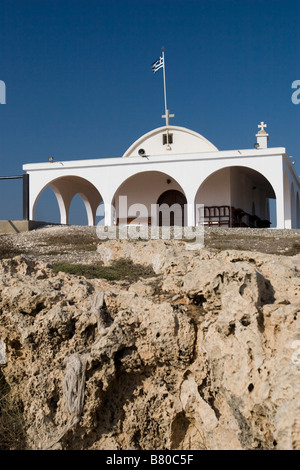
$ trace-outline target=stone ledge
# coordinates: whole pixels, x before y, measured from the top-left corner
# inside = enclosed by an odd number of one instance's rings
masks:
[[[0,234],[11,234],[30,231],[43,226],[49,225],[49,223],[37,221],[27,220],[0,220]]]

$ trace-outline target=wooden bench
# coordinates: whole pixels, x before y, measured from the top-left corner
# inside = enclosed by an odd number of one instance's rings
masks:
[[[231,218],[232,208],[229,206],[204,206],[204,225],[209,226],[225,226],[230,227],[231,225]]]
[[[256,215],[252,215],[246,212],[242,209],[227,205],[222,206],[204,206],[204,225],[209,227],[214,226],[240,227],[261,228],[270,228],[271,222],[267,220],[263,220]]]

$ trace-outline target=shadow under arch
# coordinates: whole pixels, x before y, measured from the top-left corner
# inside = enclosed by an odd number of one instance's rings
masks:
[[[247,166],[226,166],[211,173],[201,184],[196,192],[195,201],[195,206],[204,204],[205,222],[209,225],[261,227],[267,227],[271,224],[276,227],[276,194],[270,182],[262,173]],[[200,220],[200,215],[196,209],[196,225]],[[219,215],[207,221],[214,213]],[[270,206],[270,201],[275,202],[275,205]],[[222,207],[221,212],[218,208]]]
[[[166,173],[154,170],[147,170],[134,174],[123,181],[115,192],[111,202],[114,212],[114,223],[117,225],[135,222],[144,225],[158,225],[158,213],[155,207],[160,196],[167,191],[177,191],[185,197],[185,192],[179,183],[170,175]]]
[[[33,220],[35,220],[35,212],[37,203],[41,195],[46,188],[51,188],[55,195],[58,204],[60,215],[60,224],[69,224],[69,209],[72,200],[76,194],[80,195],[83,201],[87,213],[88,225],[95,225],[95,220],[97,208],[103,199],[101,195],[95,186],[87,180],[81,177],[71,175],[67,175],[55,179],[46,184],[39,193],[34,202],[33,207]]]

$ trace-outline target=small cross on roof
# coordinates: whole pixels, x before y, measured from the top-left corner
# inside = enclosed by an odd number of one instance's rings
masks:
[[[260,128],[262,132],[266,132],[264,130],[265,126],[266,128],[267,126],[268,125],[263,122],[261,122],[259,126],[258,124],[258,128]]]
[[[166,109],[166,112],[163,116],[162,114],[162,118],[165,118],[166,120],[166,126],[169,126],[169,118],[176,116],[174,114],[170,114],[168,109]]]

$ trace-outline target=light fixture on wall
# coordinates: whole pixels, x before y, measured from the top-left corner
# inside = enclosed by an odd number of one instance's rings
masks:
[[[255,149],[258,149],[260,146],[258,142],[257,141],[254,145]]]
[[[54,163],[54,158],[51,156],[49,156],[48,159],[48,161],[52,163],[53,161]]]
[[[141,147],[138,151],[139,156],[144,157],[146,154],[145,150],[142,148]]]

